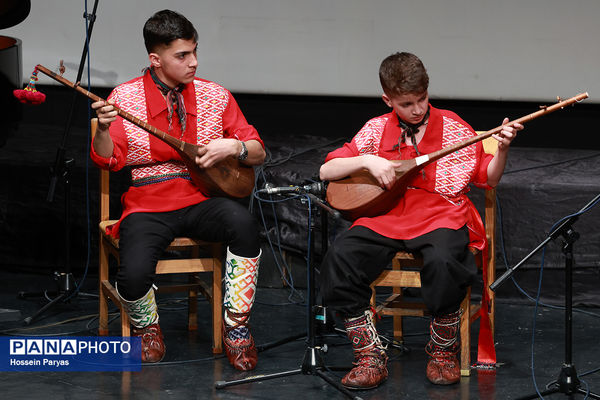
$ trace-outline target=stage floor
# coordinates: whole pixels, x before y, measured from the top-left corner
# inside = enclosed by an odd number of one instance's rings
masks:
[[[260,352],[257,369],[249,373],[235,371],[223,356],[213,357],[210,348],[209,308],[204,300],[200,305],[200,326],[197,332],[186,331],[186,307],[182,299],[174,297],[159,297],[160,323],[166,338],[167,353],[161,364],[144,366],[141,372],[4,372],[0,374],[0,385],[5,398],[20,398],[163,399],[338,399],[345,397],[319,376],[300,374],[215,390],[215,381],[228,381],[258,375],[299,369],[307,347],[304,339],[295,340]],[[564,310],[541,307],[537,310],[534,347],[532,352],[533,303],[509,303],[500,299],[497,309],[496,348],[500,367],[493,371],[473,370],[471,376],[452,386],[440,387],[430,384],[425,377],[426,356],[423,349],[427,340],[428,321],[423,318],[408,318],[405,325],[407,353],[394,348],[389,349],[389,379],[377,389],[354,393],[364,399],[512,399],[535,393],[531,365],[533,353],[537,384],[540,390],[557,378],[565,359]],[[96,277],[89,274],[82,288],[91,296],[78,296],[69,303],[63,303],[46,311],[26,330],[20,321],[3,321],[0,330],[3,335],[95,335],[97,304],[95,285]],[[259,288],[252,318],[254,336],[258,344],[266,344],[306,332],[306,307],[301,304],[290,304],[290,289]],[[600,354],[597,336],[600,326],[600,309],[586,308],[573,314],[573,362],[580,375],[593,371],[582,378],[581,386],[600,393],[600,373],[595,371],[600,365]],[[0,308],[21,312],[21,319],[31,315],[47,302],[39,298],[18,299],[19,291],[53,290],[54,284],[50,276],[20,273],[0,268]],[[350,365],[352,358],[350,345],[346,338],[333,331],[319,338],[328,346],[324,358],[327,365]],[[385,318],[378,323],[379,333],[388,336],[391,330],[391,318]],[[339,371],[324,371],[334,380],[339,380],[344,373]],[[111,324],[111,334],[117,335],[118,319]],[[476,357],[476,340],[473,340],[473,357]],[[557,393],[551,398],[561,398],[565,394]],[[557,294],[556,300],[562,299],[562,294]]]

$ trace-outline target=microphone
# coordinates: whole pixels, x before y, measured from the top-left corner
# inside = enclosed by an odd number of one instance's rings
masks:
[[[276,194],[306,194],[315,197],[320,206],[332,215],[336,219],[341,218],[341,214],[336,210],[328,206],[319,199],[325,194],[325,184],[322,182],[315,182],[307,185],[298,186],[276,187],[269,183],[266,183],[264,188],[257,191],[257,193]]]
[[[267,183],[263,189],[258,190],[258,193],[275,194],[279,194],[294,193],[299,194],[304,193],[308,193],[319,196],[323,194],[324,190],[324,184],[321,182],[316,182],[307,185],[299,186],[275,187],[271,184]]]

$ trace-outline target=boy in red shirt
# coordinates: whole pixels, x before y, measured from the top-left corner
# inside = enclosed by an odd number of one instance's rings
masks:
[[[425,349],[430,356],[427,368],[427,377],[434,384],[452,384],[460,379],[459,364],[457,360],[460,304],[477,271],[473,256],[468,249],[468,244],[483,243],[483,225],[478,213],[466,195],[469,182],[484,187],[497,185],[503,173],[510,143],[523,125],[504,126],[495,138],[498,142],[498,150],[494,156],[485,153],[481,142],[471,145],[426,166],[409,185],[406,192],[389,212],[375,217],[357,219],[349,230],[340,235],[326,255],[321,268],[321,289],[325,303],[343,315],[347,333],[353,345],[357,365],[341,381],[348,389],[367,389],[379,386],[387,377],[387,356],[376,331],[369,305],[371,294],[370,284],[376,279],[398,251],[420,252],[425,262],[421,271],[422,295],[433,318],[430,325],[431,339]],[[414,159],[423,154],[428,154],[476,135],[471,127],[451,111],[437,109],[429,104],[427,72],[419,58],[409,53],[396,53],[383,60],[379,73],[385,103],[393,110],[389,113],[372,119],[354,136],[351,142],[329,154],[320,170],[321,180],[337,180],[364,169],[368,170],[383,188],[390,189],[397,177],[391,159]]]

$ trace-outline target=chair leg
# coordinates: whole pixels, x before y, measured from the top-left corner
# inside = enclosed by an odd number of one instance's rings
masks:
[[[188,292],[188,330],[193,331],[197,330],[198,326],[197,310],[198,302],[198,289],[190,289]],[[197,283],[199,278],[196,274],[188,274],[188,283],[193,284]],[[192,250],[192,258],[200,258],[199,250],[196,246]]]
[[[108,335],[108,297],[104,292],[104,286],[103,282],[107,282],[109,278],[109,255],[111,254],[110,250],[103,240],[101,235],[99,245],[100,251],[99,292],[99,335]],[[122,304],[113,297],[113,301],[118,306],[120,314],[121,336],[123,337],[127,337],[131,336],[131,331],[129,317],[125,311]],[[108,290],[114,290],[113,285],[109,285],[110,289]],[[118,257],[115,253],[111,253],[116,257],[119,262]]]
[[[127,337],[131,336],[131,325],[129,317],[126,311],[123,303],[120,296],[114,287],[113,288],[115,294],[113,300],[115,302],[119,309],[120,316],[121,334],[122,337]]]
[[[495,294],[491,294],[489,301],[490,305],[490,312],[489,316],[490,324],[490,328],[492,336],[492,341],[494,344],[495,332]]]
[[[197,307],[198,309],[198,293],[197,289],[190,289],[188,292],[188,330],[193,331],[197,330],[198,326]],[[188,281],[191,285],[192,284],[196,283],[198,278],[195,274],[189,274]]]
[[[213,336],[213,354],[219,354],[223,352],[222,338],[223,322],[223,316],[222,303],[223,299],[222,288],[222,265],[220,251],[215,251],[214,258],[214,263],[212,289],[212,296],[211,300],[212,310]]]
[[[495,298],[495,292],[489,289],[489,285],[491,285],[495,280],[495,271],[492,267],[496,264],[492,262],[492,266],[488,270],[488,275],[486,285],[486,289],[489,296],[489,301],[488,299],[490,313],[489,314],[490,327],[492,338],[492,343],[494,343],[495,327],[495,311],[496,307]],[[488,311],[486,310],[482,310],[481,312]]]
[[[108,279],[108,251],[103,243],[102,235],[100,238],[99,261],[99,323],[98,332],[99,336],[107,336],[109,332],[108,331],[108,300],[106,295],[104,294],[102,282]]]
[[[376,287],[373,285],[371,285],[371,292],[370,305],[373,310],[377,310],[376,297]],[[379,315],[380,318],[382,316],[377,313],[374,315],[373,322],[376,327],[377,319],[375,316]]]
[[[376,293],[375,286],[373,285],[371,285],[371,293],[370,304],[373,309],[374,309],[377,307],[376,302]]]
[[[102,285],[100,282],[99,289],[99,319],[98,336],[107,336],[109,332],[108,331],[108,302],[106,296],[102,292]]]
[[[402,344],[403,344],[403,315],[393,315],[393,336],[395,340]],[[398,295],[396,299],[398,301],[402,300],[402,295],[403,295],[401,287],[393,287],[393,293]]]
[[[121,328],[121,333],[122,337],[127,337],[131,336],[131,331],[129,318],[126,312],[121,308],[120,312]]]
[[[470,376],[470,366],[471,362],[470,355],[470,335],[471,307],[470,303],[471,289],[469,286],[466,296],[461,304],[461,308],[463,311],[461,315],[460,327],[461,353],[460,362],[461,376]]]

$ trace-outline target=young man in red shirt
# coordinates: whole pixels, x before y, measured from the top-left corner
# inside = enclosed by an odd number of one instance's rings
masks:
[[[142,362],[158,362],[163,358],[165,351],[153,290],[156,262],[175,236],[187,236],[210,241],[227,242],[224,303],[225,313],[224,345],[230,363],[239,370],[252,370],[257,362],[257,352],[247,323],[254,298],[261,250],[255,220],[244,206],[228,198],[205,196],[192,182],[188,171],[177,152],[165,143],[117,115],[113,104],[157,128],[181,140],[201,146],[195,161],[202,168],[208,168],[229,157],[235,158],[248,165],[261,165],[265,156],[263,143],[254,127],[248,124],[231,93],[216,83],[194,77],[197,67],[197,33],[191,22],[174,11],[164,10],[156,13],[145,23],[143,33],[150,64],[143,75],[115,88],[106,102],[97,102],[91,105],[97,112],[99,123],[91,151],[92,160],[99,166],[115,171],[127,166],[132,168],[132,185],[122,197],[123,212],[118,223],[110,228],[110,233],[120,238],[120,262],[116,287],[127,309],[133,328],[133,335],[142,336]]]

